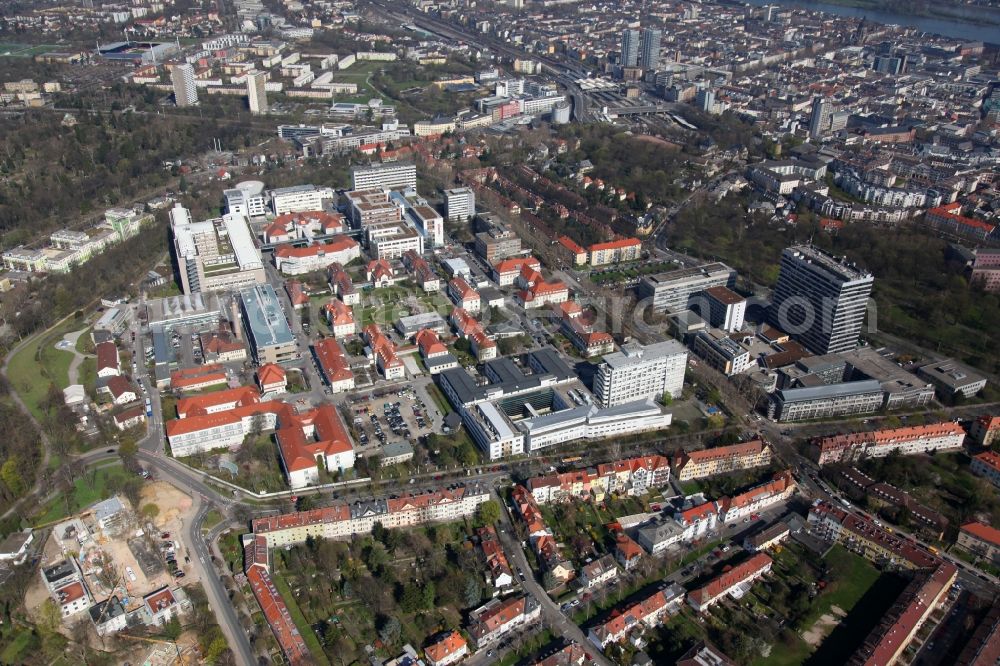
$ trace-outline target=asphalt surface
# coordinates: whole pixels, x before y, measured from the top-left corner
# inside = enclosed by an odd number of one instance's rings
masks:
[[[565,639],[574,640],[584,648],[593,663],[603,666],[611,666],[611,662],[587,639],[582,629],[567,618],[557,603],[552,600],[542,587],[535,579],[523,549],[513,536],[514,532],[506,503],[498,496],[497,500],[503,508],[501,512],[501,523],[498,535],[508,557],[524,575],[521,584],[525,591],[535,597],[540,602],[542,614],[552,633]]]

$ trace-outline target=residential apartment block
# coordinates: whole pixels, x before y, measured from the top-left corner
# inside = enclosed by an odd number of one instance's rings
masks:
[[[683,452],[677,456],[674,462],[674,472],[678,480],[684,481],[751,468],[769,465],[772,460],[772,450],[764,440],[755,439],[747,442],[697,451]]]
[[[713,579],[704,586],[690,592],[687,598],[688,602],[696,612],[702,613],[726,596],[740,597],[748,591],[754,582],[771,571],[773,560],[767,554],[757,553],[745,561],[737,565]]]
[[[478,650],[493,644],[514,631],[538,619],[541,614],[541,606],[535,598],[529,595],[520,595],[502,599],[494,599],[470,613],[468,632]]]
[[[662,456],[644,456],[599,465],[595,468],[539,476],[528,479],[527,486],[537,504],[544,504],[572,499],[601,502],[610,493],[625,495],[642,495],[650,490],[667,485],[670,479],[669,462]]]
[[[588,633],[588,640],[602,650],[613,644],[623,641],[629,634],[655,628],[662,622],[667,615],[669,609],[667,593],[662,590],[658,590],[645,598],[623,608],[617,613],[613,613],[606,621],[591,628]]]
[[[957,545],[969,553],[987,560],[994,565],[1000,563],[1000,530],[988,525],[978,522],[970,522],[962,526],[958,534]]]
[[[470,188],[466,187],[449,189],[444,191],[446,216],[449,221],[465,222],[475,216],[475,192]]]
[[[773,479],[734,496],[727,496],[720,498],[718,502],[720,510],[719,517],[721,523],[732,523],[738,521],[775,504],[786,500],[795,491],[796,485],[789,469],[775,474]]]
[[[479,505],[490,499],[489,488],[477,485],[458,485],[450,488],[402,495],[398,497],[346,504],[342,503],[310,511],[289,513],[255,519],[252,524],[254,534],[264,538],[268,548],[304,543],[309,538],[344,539],[370,533],[376,521],[387,528],[400,528],[435,522],[448,522],[474,515]]]
[[[871,431],[866,431],[819,438],[812,442],[808,452],[810,457],[820,465],[835,463],[852,463],[866,457],[884,457],[895,451],[908,455],[937,451],[960,449],[965,439],[965,432],[957,423],[949,422],[936,424]]]
[[[970,465],[970,471],[989,480],[995,486],[1000,487],[1000,455],[992,451],[986,451],[972,457],[972,461]]]
[[[642,242],[635,238],[628,238],[619,240],[591,245],[588,250],[589,262],[591,266],[596,267],[611,264],[638,260],[641,256]]]

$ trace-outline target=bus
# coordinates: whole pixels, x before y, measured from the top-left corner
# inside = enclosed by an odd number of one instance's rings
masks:
[[[152,412],[151,399],[147,397],[145,401],[145,406],[146,414],[147,418],[152,416]]]

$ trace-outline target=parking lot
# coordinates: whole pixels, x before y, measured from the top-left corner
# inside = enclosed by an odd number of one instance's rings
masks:
[[[420,436],[433,432],[432,423],[427,414],[427,406],[414,392],[411,388],[405,388],[394,394],[353,404],[354,425],[358,435],[358,444],[361,449],[376,449],[387,443],[399,441],[412,441]]]

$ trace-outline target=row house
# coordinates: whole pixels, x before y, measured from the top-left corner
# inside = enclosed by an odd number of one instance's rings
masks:
[[[857,432],[819,438],[813,441],[809,448],[809,456],[820,465],[835,463],[852,463],[866,457],[883,457],[897,451],[902,455],[914,455],[922,453],[960,449],[967,433],[956,423],[950,422],[879,430],[870,432]]]
[[[667,459],[662,456],[644,456],[603,464],[597,467],[536,477],[528,480],[528,487],[536,501],[541,504],[572,499],[603,501],[605,495],[610,493],[633,496],[645,494],[651,489],[668,485],[670,478],[670,468]]]
[[[738,598],[751,587],[754,582],[771,571],[773,560],[766,553],[757,553],[747,560],[723,573],[710,581],[704,586],[689,593],[687,598],[689,604],[697,612],[702,613],[727,595],[731,595]]]
[[[697,451],[683,452],[676,456],[674,463],[674,472],[678,480],[685,481],[720,474],[769,465],[772,459],[772,449],[763,439],[755,439],[747,442]]]
[[[486,582],[497,589],[510,587],[514,581],[511,569],[494,527],[490,525],[476,530],[479,541],[480,550],[489,573]]]
[[[594,589],[602,586],[618,578],[618,568],[612,555],[608,554],[598,559],[588,563],[582,566],[579,578],[580,584],[582,589]]]
[[[253,533],[264,538],[269,548],[305,543],[308,538],[344,539],[370,533],[376,522],[387,528],[401,528],[430,523],[455,521],[474,515],[481,504],[489,500],[489,488],[477,484],[467,485],[460,484],[437,490],[431,490],[389,498],[349,504],[339,503],[323,508],[264,517],[253,520]]]
[[[538,620],[541,614],[541,606],[534,597],[527,595],[518,595],[503,600],[495,599],[471,612],[468,633],[478,649],[495,643],[513,632]]]
[[[970,466],[970,471],[975,474],[984,477],[995,486],[1000,487],[1000,455],[989,450],[973,456]]]
[[[764,509],[776,503],[784,501],[795,491],[796,486],[790,469],[778,473],[769,481],[737,495],[724,497],[719,500],[720,510],[720,522],[729,523],[740,520]]]
[[[647,597],[620,610],[615,610],[607,620],[592,627],[588,633],[588,640],[603,651],[610,645],[622,642],[631,632],[640,632],[657,627],[668,614],[668,601],[667,594],[662,590],[658,590]]]
[[[307,664],[311,655],[285,603],[270,576],[270,556],[267,540],[261,536],[250,534],[244,536],[244,572],[253,594],[261,608],[264,616],[289,664]]]
[[[939,558],[909,538],[891,533],[868,518],[855,513],[846,511],[827,502],[818,502],[811,507],[807,520],[811,531],[814,535],[831,542],[840,544],[871,561],[884,566],[911,569],[924,569],[934,567],[940,562]]]
[[[432,666],[449,666],[459,661],[469,654],[467,642],[458,631],[452,630],[439,637],[424,649],[424,655],[428,664]]]
[[[512,500],[526,526],[526,531],[533,548],[548,571],[561,583],[567,582],[573,578],[575,571],[571,564],[564,559],[551,530],[546,524],[543,517],[530,492],[523,486],[517,485],[512,492]]]

